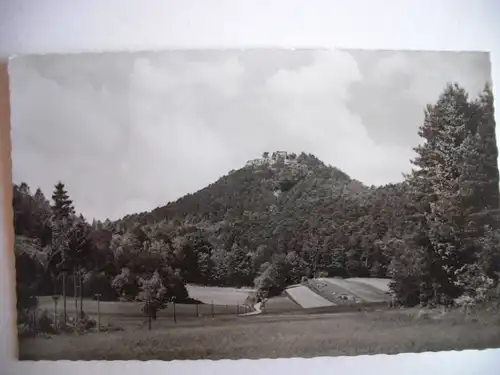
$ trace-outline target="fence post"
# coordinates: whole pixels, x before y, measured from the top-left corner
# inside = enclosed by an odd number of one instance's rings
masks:
[[[60,296],[54,295],[52,296],[54,303],[54,326],[57,331],[58,329],[58,320],[57,313],[58,297]]]
[[[151,298],[148,292],[147,300],[146,304],[148,312],[148,329],[151,330],[151,324],[152,318],[151,313],[152,315],[151,302]]]
[[[97,321],[98,331],[100,332],[101,325],[100,322],[100,298],[101,294],[97,293],[98,294],[95,294],[97,301],[97,316],[98,314]]]
[[[175,299],[173,302],[173,315],[174,323],[176,323],[177,322],[176,317],[176,308]]]
[[[37,320],[36,307],[33,311],[33,338],[36,338],[37,332],[37,323],[36,318]]]

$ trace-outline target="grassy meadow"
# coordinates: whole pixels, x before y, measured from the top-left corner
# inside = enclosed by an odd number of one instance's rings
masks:
[[[229,316],[182,319],[174,323],[172,319],[159,318],[153,325],[153,331],[146,330],[144,318],[113,317],[113,323],[122,327],[123,331],[103,333],[89,333],[82,335],[68,334],[46,337],[20,339],[20,360],[153,360],[265,358],[331,356],[451,350],[476,349],[500,347],[500,317],[495,313],[484,312],[468,315],[456,311],[441,315],[437,313],[421,317],[417,309],[398,310],[309,315],[305,309],[303,314],[283,315],[278,313],[245,317]]]

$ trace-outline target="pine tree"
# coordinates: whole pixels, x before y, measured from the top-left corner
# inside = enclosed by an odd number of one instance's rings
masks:
[[[500,268],[500,251],[499,247],[500,231],[500,217],[498,208],[499,202],[498,152],[495,133],[495,121],[493,115],[493,96],[490,88],[487,84],[478,100],[471,104],[473,111],[473,121],[471,133],[463,143],[460,151],[463,159],[460,184],[461,196],[467,218],[467,224],[463,233],[467,236],[469,250],[471,259],[457,273],[458,282],[467,295],[481,299],[481,293],[477,293],[481,281],[490,286],[498,281],[498,272]]]
[[[434,105],[428,105],[424,122],[418,133],[424,140],[423,144],[415,148],[417,156],[412,162],[417,168],[407,176],[411,199],[415,204],[415,211],[408,226],[414,228],[413,235],[409,230],[406,241],[413,254],[420,254],[418,262],[420,269],[415,274],[419,280],[420,302],[425,303],[431,302],[442,303],[470,289],[471,284],[467,285],[467,280],[472,280],[470,275],[478,273],[477,267],[484,242],[491,244],[497,236],[486,230],[487,224],[497,226],[495,211],[498,207],[498,168],[496,160],[498,153],[495,140],[491,93],[487,87],[479,100],[470,102],[466,91],[456,84],[449,84]],[[413,287],[401,285],[401,279],[394,284],[397,293],[408,295],[408,289],[415,290],[415,280]],[[493,238],[489,242],[483,238],[487,234]]]
[[[419,129],[418,135],[424,139],[424,143],[414,149],[417,154],[412,163],[416,168],[407,177],[411,199],[415,204],[409,227],[413,228],[414,232],[409,232],[406,241],[412,252],[419,253],[419,265],[421,269],[414,273],[420,278],[418,282],[421,303],[438,302],[445,296],[453,297],[459,294],[454,282],[455,272],[463,265],[464,245],[461,232],[464,228],[463,208],[459,191],[461,167],[463,160],[459,151],[462,144],[467,137],[471,114],[467,92],[455,84],[449,84],[439,98],[436,104],[427,106],[423,125]]]
[[[74,213],[74,208],[63,183],[59,182],[55,187],[52,197],[54,203],[52,207],[52,251],[51,258],[53,261],[52,272],[54,280],[60,274],[62,274],[62,280],[63,308],[64,322],[66,322],[66,279],[67,275],[70,270],[69,258],[70,244],[70,221],[71,217]]]
[[[52,210],[49,201],[45,197],[45,196],[39,187],[35,193],[33,197],[33,215],[36,226],[37,237],[41,240],[42,246],[47,245],[50,241],[50,219],[52,214]]]
[[[52,207],[54,215],[56,219],[68,218],[75,213],[72,200],[70,200],[66,190],[65,191],[65,186],[61,181],[55,185],[55,189],[52,198],[54,203]]]
[[[489,179],[486,192],[488,208],[493,209],[498,209],[500,202],[498,159],[498,149],[496,137],[496,126],[494,114],[494,99],[490,84],[486,84],[484,89],[478,100],[478,112],[479,116],[478,132],[482,140],[481,146],[483,158],[483,167]]]

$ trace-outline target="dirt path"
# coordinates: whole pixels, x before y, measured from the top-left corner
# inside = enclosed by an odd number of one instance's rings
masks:
[[[257,315],[262,313],[261,307],[262,303],[260,301],[253,306],[255,310],[254,311],[242,314],[239,315],[241,316],[248,316]]]

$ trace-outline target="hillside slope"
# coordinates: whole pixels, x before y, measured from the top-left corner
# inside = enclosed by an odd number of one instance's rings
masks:
[[[300,283],[302,277],[321,273],[325,276],[363,277],[370,276],[385,277],[390,258],[377,242],[388,236],[393,237],[403,225],[406,213],[404,185],[391,185],[379,188],[367,187],[336,168],[326,165],[313,155],[303,153],[298,155],[260,159],[227,174],[205,188],[151,211],[127,216],[117,221],[95,222],[78,230],[88,233],[86,292],[90,297],[98,289],[102,295],[112,299],[115,293],[138,293],[140,275],[150,275],[159,264],[163,264],[165,277],[175,280],[179,276],[185,283],[225,286],[254,286],[266,296],[278,293],[287,285]],[[50,205],[39,190],[33,197],[26,185],[14,186],[16,215],[24,225],[16,225],[16,235],[38,238],[41,252],[50,241],[50,229],[36,221],[22,219],[36,217],[50,217]],[[38,294],[52,294],[51,286],[43,281]]]
[[[279,285],[300,282],[301,277],[319,271],[335,276],[386,276],[386,268],[389,261],[377,246],[376,241],[382,239],[390,229],[396,231],[403,226],[405,216],[404,185],[391,185],[381,188],[367,187],[336,168],[328,166],[312,155],[303,153],[290,163],[285,163],[286,159],[264,164],[248,165],[225,176],[203,189],[150,212],[128,216],[112,224],[116,232],[130,232],[140,227],[145,231],[160,227],[167,231],[170,238],[175,238],[183,244],[190,243],[196,259],[202,257],[206,264],[196,266],[211,268],[211,277],[194,277],[194,273],[184,272],[187,281],[236,286],[252,284],[255,277],[263,273],[272,265],[290,268],[284,280],[274,280]],[[205,255],[201,256],[198,250],[201,246]]]
[[[76,211],[62,181],[56,184],[50,203],[39,189],[33,195],[26,183],[14,186],[13,199],[16,242],[16,258],[18,294],[21,305],[29,306],[34,295],[57,293],[60,285],[56,278],[69,272],[67,290],[72,289],[70,279],[83,276],[83,292],[90,296],[99,293],[104,298],[134,298],[153,289],[160,302],[187,300],[186,284],[227,286],[255,286],[258,299],[280,294],[286,286],[301,283],[304,277],[392,278],[391,289],[403,305],[447,303],[462,295],[481,300],[484,293],[497,285],[500,257],[498,250],[500,242],[499,181],[492,92],[488,84],[477,99],[470,99],[466,91],[457,84],[446,85],[436,104],[426,106],[424,122],[417,131],[422,141],[415,149],[414,168],[405,178],[405,182],[377,187],[365,186],[338,169],[326,165],[311,154],[265,153],[242,168],[230,172],[205,188],[151,211],[127,216],[120,220],[88,223]]]

